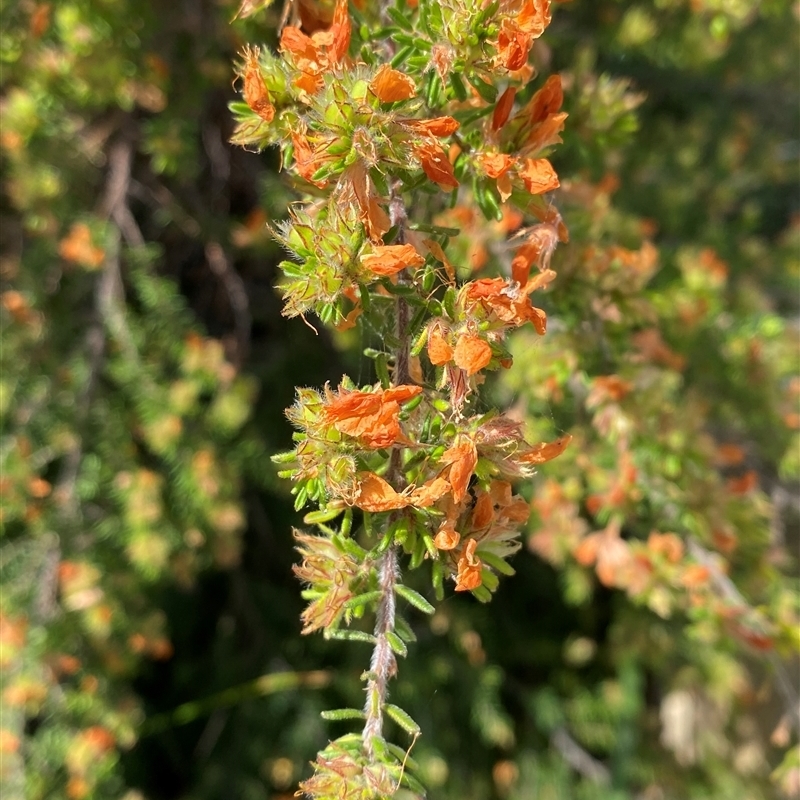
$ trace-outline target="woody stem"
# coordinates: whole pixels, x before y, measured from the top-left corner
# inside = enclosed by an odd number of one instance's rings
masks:
[[[374,755],[373,738],[382,736],[383,711],[388,695],[388,680],[397,673],[397,661],[386,634],[394,631],[396,606],[395,586],[399,578],[398,557],[397,548],[393,543],[381,556],[378,562],[378,589],[381,594],[377,606],[374,633],[376,640],[372,656],[366,691],[367,696],[365,708],[366,721],[362,736],[367,754],[371,759]],[[410,309],[405,299],[398,296],[396,308],[396,334],[399,344],[395,359],[393,381],[394,385],[402,385],[410,381],[408,329],[410,320]],[[389,206],[389,210],[392,223],[398,230],[396,241],[401,244],[404,240],[404,227],[407,220],[406,210],[401,197],[393,192]],[[402,450],[395,446],[391,452],[387,476],[390,482],[399,490],[405,482],[402,469]],[[398,276],[398,283],[405,282],[404,270]]]

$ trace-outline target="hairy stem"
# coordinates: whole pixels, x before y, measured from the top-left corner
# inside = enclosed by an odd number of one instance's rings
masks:
[[[367,684],[366,721],[363,733],[363,739],[368,756],[373,757],[373,737],[382,737],[383,711],[388,693],[388,680],[398,672],[395,655],[391,648],[386,634],[394,629],[396,604],[394,590],[399,575],[397,553],[396,547],[392,546],[384,552],[379,562],[379,587],[381,595],[378,605],[374,632],[377,640],[373,651],[370,668],[370,677]]]
[[[376,641],[372,656],[366,691],[367,696],[365,708],[366,718],[363,737],[366,750],[370,758],[374,755],[372,742],[374,737],[382,737],[383,711],[388,695],[388,680],[397,673],[397,662],[386,633],[394,631],[396,605],[395,586],[400,576],[397,547],[393,544],[381,556],[378,563],[378,587],[381,594],[377,607],[374,633]],[[395,360],[393,383],[398,386],[410,381],[408,329],[410,320],[410,310],[405,298],[398,298],[396,308],[396,332],[399,345]],[[401,197],[393,191],[389,206],[389,210],[392,223],[398,230],[396,241],[401,244],[404,240],[404,228],[408,217]],[[388,476],[391,483],[399,490],[405,481],[402,470],[401,448],[395,447],[391,452]],[[404,271],[398,274],[398,283],[405,282],[406,276]]]

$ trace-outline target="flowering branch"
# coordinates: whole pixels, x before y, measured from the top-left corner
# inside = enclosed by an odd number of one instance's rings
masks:
[[[304,634],[321,629],[326,637],[369,642],[373,647],[364,708],[325,712],[326,719],[363,719],[363,733],[335,739],[318,755],[312,776],[299,787],[308,798],[390,798],[400,786],[423,796],[408,754],[383,738],[386,717],[416,738],[420,729],[406,712],[388,701],[388,684],[414,636],[395,608],[399,597],[426,614],[435,608],[401,581],[400,564],[413,570],[429,564],[433,593],[442,599],[445,580],[487,602],[501,574],[514,574],[507,560],[519,547],[519,528],[528,520],[529,503],[513,493],[511,481],[530,476],[538,465],[562,453],[570,438],[532,445],[525,441],[520,425],[498,411],[478,413],[473,402],[485,371],[512,365],[505,341],[508,332],[530,322],[540,336],[546,332],[546,313],[530,301],[555,278],[549,259],[567,229],[544,194],[558,186],[557,176],[544,152],[558,141],[564,118],[560,80],[554,76],[516,106],[534,72],[528,61],[531,49],[550,21],[550,0],[516,0],[448,7],[449,20],[432,0],[409,9],[403,1],[377,9],[356,2],[358,25],[353,25],[347,0],[337,0],[331,17],[312,2],[301,5],[299,24],[282,28],[278,55],[246,47],[240,68],[243,102],[232,105],[237,121],[233,142],[258,148],[277,144],[304,197],[275,234],[294,257],[281,263],[285,315],[314,315],[339,331],[359,325],[379,339],[365,354],[374,360],[377,384],[357,387],[345,376],[337,389],[301,389],[288,415],[297,428],[295,449],[274,458],[293,482],[297,509],[315,504],[303,521],[320,533],[295,532],[303,563],[294,569],[305,585]],[[448,224],[448,213],[475,208],[497,224],[509,218],[532,221],[520,234],[509,275],[478,278],[446,253],[457,249],[461,225]],[[351,625],[367,613],[376,615],[372,634]]]

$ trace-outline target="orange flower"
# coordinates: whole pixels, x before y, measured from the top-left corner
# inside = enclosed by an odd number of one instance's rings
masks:
[[[396,442],[401,434],[398,417],[401,403],[418,395],[422,390],[420,386],[402,385],[383,391],[372,392],[350,391],[342,391],[327,403],[324,413],[324,421],[340,432],[359,439],[361,444],[369,448],[379,449],[390,446]]]
[[[532,446],[530,449],[515,457],[517,461],[527,464],[540,464],[545,463],[561,455],[574,437],[568,434],[550,443],[542,443]]]
[[[416,87],[412,78],[405,74],[392,68],[387,64],[383,64],[370,83],[370,89],[382,103],[392,103],[410,99],[416,95]]]
[[[393,275],[408,267],[418,267],[424,264],[424,259],[411,244],[375,246],[373,252],[361,256],[361,262],[364,267],[375,275],[384,276]]]
[[[583,566],[590,566],[596,562],[596,573],[601,583],[608,587],[624,588],[630,579],[633,558],[627,543],[620,538],[619,524],[611,523],[606,529],[591,534],[583,539],[573,552],[576,561]]]
[[[244,86],[243,95],[248,106],[266,122],[271,122],[275,114],[275,108],[270,102],[267,88],[258,61],[259,49],[246,47],[243,53],[245,59]]]
[[[440,526],[434,538],[434,545],[440,550],[452,550],[459,544],[460,538],[459,532],[455,530],[454,523],[450,520],[445,520]]]
[[[457,188],[459,184],[454,174],[452,166],[440,145],[433,140],[429,140],[415,146],[414,151],[415,156],[419,159],[422,169],[430,180],[436,183],[442,188],[446,190]]]
[[[473,334],[463,332],[458,338],[453,355],[454,360],[457,366],[465,371],[470,377],[488,365],[492,357],[492,352],[490,347],[484,340]]]
[[[431,326],[427,342],[427,352],[432,365],[441,366],[451,361],[453,357],[453,349],[447,340],[443,326],[439,321],[435,321]]]
[[[533,42],[533,36],[525,32],[512,20],[504,18],[501,24],[497,42],[497,63],[509,71],[519,70],[526,64],[529,52]]]
[[[457,591],[470,591],[476,589],[481,585],[482,581],[481,573],[482,563],[479,557],[475,556],[475,552],[478,542],[474,539],[470,539],[467,543],[461,556],[458,561],[457,583],[455,589]]]
[[[522,110],[519,115],[527,117],[530,125],[535,125],[543,121],[548,117],[558,112],[563,103],[563,93],[561,79],[557,73],[549,77],[542,88],[538,90]]]
[[[514,103],[515,96],[517,91],[515,87],[507,87],[497,102],[492,117],[492,130],[498,131],[507,121]]]
[[[550,0],[526,0],[523,4],[517,17],[517,21],[521,29],[529,33],[535,38],[540,37],[551,21]]]
[[[281,34],[280,52],[291,54],[295,65],[301,74],[294,82],[295,86],[313,95],[323,84],[323,75],[330,67],[339,65],[343,61],[349,46],[351,31],[351,25],[348,10],[348,0],[337,0],[331,27],[327,30],[316,31],[310,38],[295,26],[285,26]]]
[[[534,159],[525,159],[522,166],[517,167],[517,174],[522,180],[527,190],[534,195],[542,194],[557,188],[560,184],[557,175],[550,162],[546,158]]]
[[[526,287],[522,290],[501,277],[491,279],[481,279],[465,284],[461,291],[467,308],[477,303],[481,305],[487,314],[493,314],[498,319],[508,325],[519,326],[530,320],[539,334],[544,335],[546,328],[546,312],[532,306],[527,294],[536,287],[536,282],[529,282],[531,288]]]
[[[452,487],[453,500],[458,504],[465,497],[470,480],[478,460],[477,450],[473,439],[467,439],[448,448],[442,456],[442,463],[450,464],[449,481]]]

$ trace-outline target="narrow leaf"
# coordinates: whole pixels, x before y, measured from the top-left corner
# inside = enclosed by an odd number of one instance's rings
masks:
[[[399,635],[391,631],[387,631],[385,635],[388,642],[393,651],[398,655],[405,657],[407,654],[407,647]]]
[[[364,719],[365,715],[362,710],[351,708],[344,708],[340,709],[330,710],[321,712],[320,716],[325,720],[330,721],[336,721],[350,719]]]
[[[418,735],[421,731],[420,726],[404,710],[393,704],[388,703],[383,707],[386,713],[392,719],[410,735]]]
[[[355,641],[362,642],[374,645],[376,641],[375,636],[364,631],[341,629],[340,629],[325,632],[325,638],[328,639],[348,641]]]
[[[431,615],[435,612],[435,608],[421,595],[403,584],[397,584],[395,587],[395,592],[412,605],[424,613]]]

